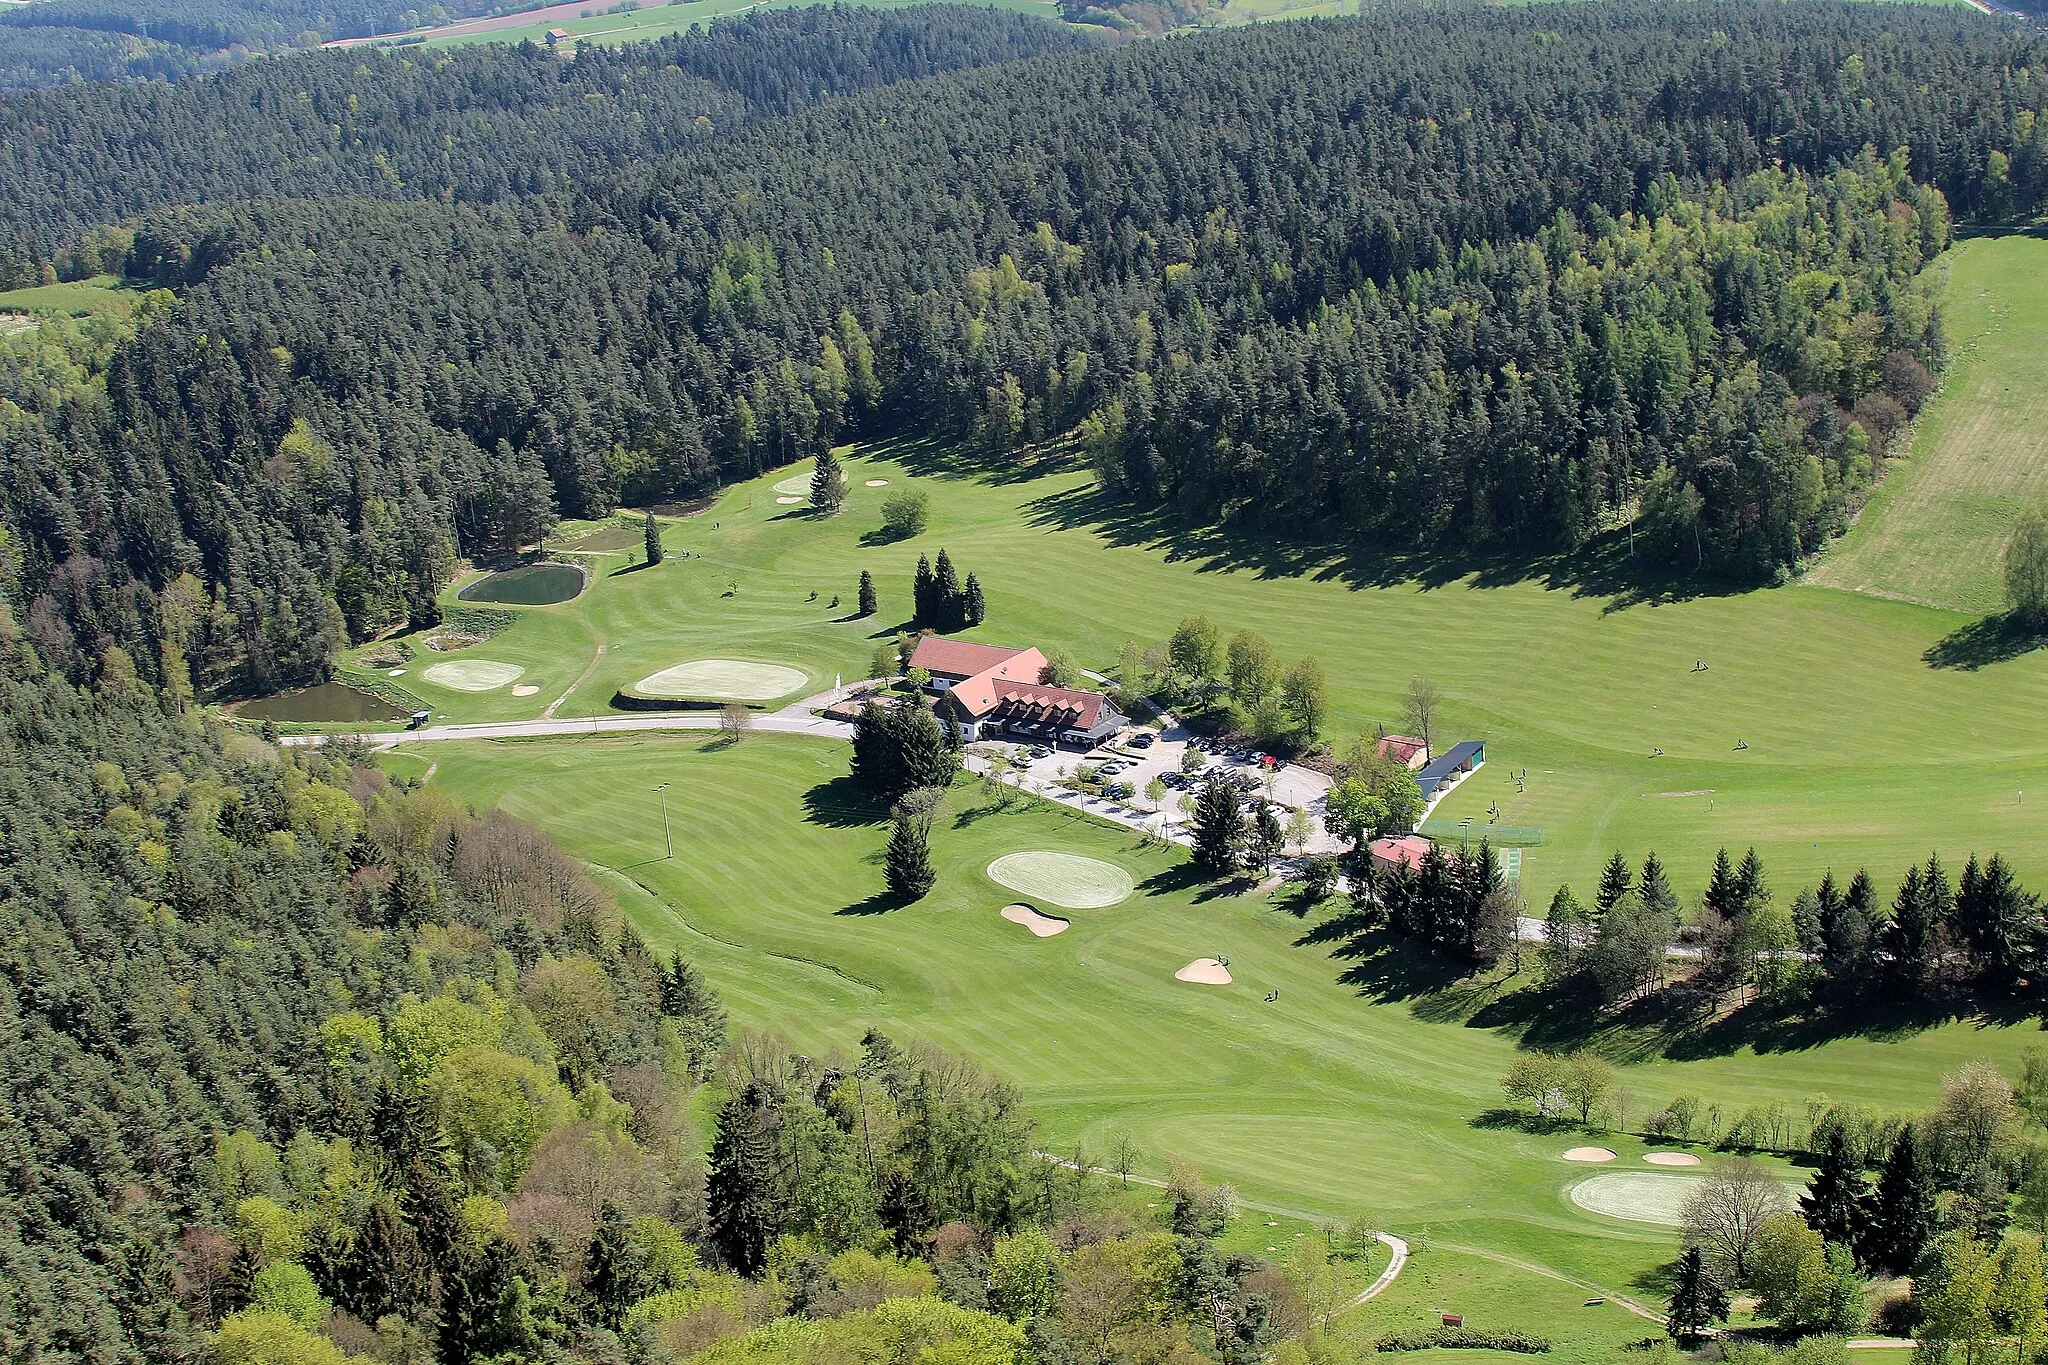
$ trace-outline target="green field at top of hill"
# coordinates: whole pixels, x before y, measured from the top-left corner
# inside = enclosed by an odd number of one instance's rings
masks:
[[[731,489],[703,513],[665,523],[666,562],[635,568],[632,547],[576,554],[593,568],[590,589],[568,604],[518,610],[517,624],[472,653],[524,667],[536,695],[446,693],[414,678],[400,680],[453,721],[531,718],[562,696],[561,717],[607,715],[618,692],[677,663],[714,657],[788,666],[807,678],[774,705],[866,676],[876,647],[910,625],[910,581],[917,558],[945,549],[986,587],[990,616],[967,639],[1069,651],[1084,668],[1112,669],[1126,638],[1159,642],[1191,614],[1268,636],[1282,661],[1315,654],[1331,678],[1334,739],[1401,722],[1401,692],[1419,675],[1443,691],[1442,736],[1486,740],[1488,765],[1445,800],[1438,818],[1530,827],[1543,831],[1520,870],[1532,903],[1567,879],[1586,891],[1610,852],[1660,853],[1685,894],[1702,886],[1715,849],[1757,847],[1779,893],[1864,865],[1884,884],[1934,849],[1957,868],[1969,854],[2003,851],[2028,882],[2048,880],[2048,736],[2036,721],[2048,699],[2048,654],[2034,653],[1973,668],[1938,666],[1945,643],[1972,626],[1963,614],[1815,586],[1699,593],[1639,589],[1601,560],[1416,565],[1337,548],[1180,527],[1101,499],[1088,472],[1056,457],[983,474],[965,451],[933,442],[867,447],[846,461],[852,491],[837,517],[778,502],[770,489],[788,470]],[[906,488],[930,495],[930,527],[911,541],[874,544],[884,498]],[[867,568],[881,592],[877,617],[855,619],[857,577]]]
[[[2048,236],[2014,234],[1966,239],[1937,268],[1945,272],[1944,309],[1951,359],[1942,389],[1917,422],[1909,457],[1896,462],[1857,523],[1810,575],[1817,583],[1975,613],[1994,613],[2004,608],[2001,554],[2014,522],[2023,510],[2048,502],[2048,389],[2042,383],[2044,355],[2048,355]]]
[[[661,37],[727,16],[762,10],[801,8],[811,0],[675,0],[671,3],[621,7],[613,0],[583,6],[574,16],[557,14],[543,20],[492,28],[474,28],[472,20],[453,27],[461,31],[438,35],[432,28],[421,32],[428,46],[443,47],[489,42],[547,42],[550,31],[562,30],[572,42],[612,45]],[[1058,18],[1060,8],[1051,0],[988,0],[992,7],[1048,18]],[[850,0],[861,8],[904,9],[922,0]]]
[[[89,279],[33,286],[0,292],[0,313],[84,317],[100,311],[124,318],[130,312],[138,295],[122,281],[112,276],[100,276]]]

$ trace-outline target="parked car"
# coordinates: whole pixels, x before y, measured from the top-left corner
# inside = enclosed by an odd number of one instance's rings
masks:
[[[1156,741],[1156,736],[1149,732],[1141,732],[1130,740],[1131,747],[1142,750],[1150,748]]]
[[[1135,793],[1130,784],[1122,782],[1112,782],[1105,787],[1104,794],[1108,799],[1116,801],[1129,801]]]
[[[1169,770],[1159,774],[1159,780],[1162,784],[1170,789],[1177,789],[1185,787],[1189,780],[1186,775],[1176,770]]]

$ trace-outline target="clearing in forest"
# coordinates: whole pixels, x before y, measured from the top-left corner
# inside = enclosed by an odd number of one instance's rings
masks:
[[[2048,501],[2048,384],[2042,383],[2042,356],[2048,353],[2048,238],[2015,235],[1964,241],[1950,255],[1943,313],[1953,349],[1943,388],[1924,408],[1916,424],[1910,456],[1897,461],[1858,522],[1807,576],[1811,583],[1981,614],[2003,610],[2002,552],[2016,516],[2029,505]]]

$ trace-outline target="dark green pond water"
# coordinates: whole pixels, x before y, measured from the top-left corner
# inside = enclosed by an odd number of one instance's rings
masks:
[[[463,589],[458,595],[460,600],[521,605],[547,605],[571,600],[582,591],[584,584],[583,570],[572,565],[545,563],[494,573]]]
[[[281,722],[388,722],[405,718],[405,712],[370,694],[340,683],[330,682],[311,687],[246,701],[236,708],[237,717],[258,721],[271,720]]]

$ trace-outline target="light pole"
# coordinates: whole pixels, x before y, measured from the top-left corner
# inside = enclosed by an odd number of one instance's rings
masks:
[[[665,795],[670,783],[663,782],[651,790],[660,796],[664,832],[665,850],[665,858],[672,859],[673,855],[673,850],[669,819],[666,810],[666,799]]]

